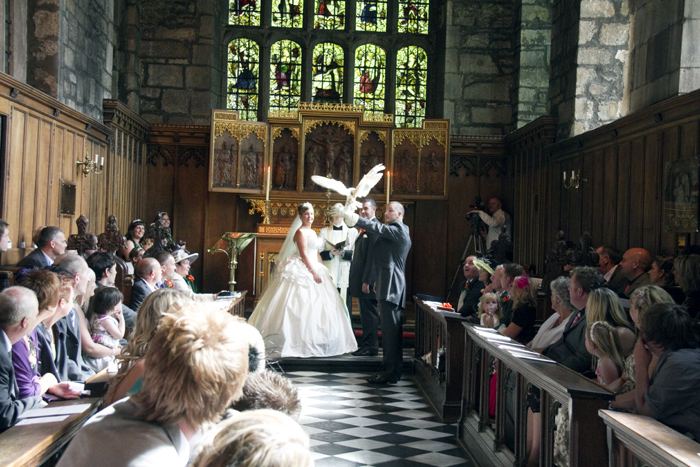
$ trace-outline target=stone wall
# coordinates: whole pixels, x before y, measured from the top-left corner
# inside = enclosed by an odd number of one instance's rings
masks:
[[[451,119],[451,127],[453,135],[505,135],[514,128],[512,99],[514,72],[513,37],[514,12],[512,0],[451,0],[447,5],[444,107],[444,118]]]
[[[117,100],[125,104],[138,114],[140,110],[141,68],[141,60],[139,55],[141,46],[140,30],[141,26],[141,0],[125,0],[117,2],[115,14],[115,28],[118,39],[114,61],[113,86]]]
[[[554,0],[552,6],[551,66],[549,92],[549,106],[550,114],[558,117],[557,140],[570,136],[574,121],[577,68],[576,61],[577,57],[579,30],[580,0]]]
[[[580,134],[612,122],[622,116],[626,107],[624,90],[627,76],[626,69],[628,61],[629,41],[629,10],[627,0],[581,0],[577,64],[575,121],[571,136]]]
[[[142,2],[140,59],[141,63],[140,115],[151,123],[178,124],[209,124],[212,105],[216,106],[220,100],[221,88],[221,65],[218,51],[221,46],[221,28],[218,22],[226,19],[227,15],[219,11],[220,2],[175,0],[170,2]]]
[[[633,42],[631,51],[632,59],[630,107],[634,111],[682,93],[689,92],[700,87],[700,3],[696,0],[637,0],[630,3],[634,19],[632,26]]]
[[[551,0],[531,0],[527,2],[516,2],[516,22],[514,30],[516,74],[514,94],[515,103],[514,107],[515,113],[514,119],[518,128],[530,123],[539,117],[547,114],[548,110],[547,101],[549,85],[550,60],[551,18]]]
[[[113,20],[114,10],[114,1],[80,0],[62,0],[60,4],[60,35],[58,39],[59,63],[57,85],[57,96],[58,100],[98,121],[102,121],[102,100],[112,98],[112,83],[114,40],[115,36]],[[43,1],[38,3],[45,4],[50,2]]]

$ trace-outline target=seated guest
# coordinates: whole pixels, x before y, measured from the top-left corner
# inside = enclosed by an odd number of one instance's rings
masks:
[[[636,371],[636,382],[635,395],[638,414],[649,416],[696,440],[700,440],[700,366],[700,353],[694,322],[684,307],[673,304],[656,304],[649,307],[640,319],[640,338],[634,350]],[[653,354],[657,356],[659,361],[651,377],[646,373]]]
[[[15,286],[7,289],[0,293],[0,432],[3,432],[15,424],[22,413],[35,407],[41,403],[41,396],[34,396],[22,399],[19,395],[14,368],[10,355],[13,345],[18,342],[31,332],[38,322],[39,317],[38,300],[32,291],[23,287]]]
[[[696,319],[700,318],[700,254],[686,254],[676,258],[674,262],[674,274],[676,283],[680,286],[685,295],[685,299],[683,303],[687,308],[690,316]]]
[[[588,351],[597,361],[595,368],[598,384],[605,387],[612,382],[618,380],[620,376],[624,371],[624,358],[622,354],[622,348],[616,328],[606,321],[597,321],[587,326],[586,335],[586,347]]]
[[[147,351],[142,388],[137,394],[119,401],[99,412],[88,420],[78,432],[59,461],[58,466],[92,466],[97,458],[102,466],[149,465],[185,466],[189,458],[189,441],[204,424],[216,422],[229,404],[240,396],[248,370],[248,343],[240,338],[238,321],[224,311],[212,311],[194,305],[185,310],[174,311],[164,315]]]
[[[649,271],[649,275],[651,283],[650,285],[654,285],[663,288],[668,294],[672,296],[676,303],[681,304],[685,301],[685,295],[680,287],[675,285],[675,279],[673,271],[674,267],[674,258],[657,256],[652,262],[651,268]]]
[[[513,310],[513,303],[510,296],[510,292],[512,284],[516,277],[524,275],[524,270],[521,265],[514,263],[510,263],[503,265],[502,272],[500,275],[500,284],[502,289],[507,293],[503,298],[502,308],[503,314],[503,319],[501,319],[501,325],[506,327],[509,325],[512,318]]]
[[[179,249],[173,253],[175,264],[175,270],[169,279],[172,281],[174,289],[180,291],[192,300],[215,300],[219,294],[196,294],[193,288],[192,280],[186,279],[189,275],[190,266],[198,257],[198,253],[189,253],[183,249]]]
[[[459,298],[457,306],[457,312],[464,317],[474,316],[477,310],[477,306],[481,295],[481,291],[484,287],[483,283],[478,280],[479,273],[473,261],[477,259],[476,256],[468,256],[465,260],[463,267],[463,271],[465,279]]]
[[[71,313],[74,307],[74,302],[70,299],[73,295],[73,286],[74,282],[72,276],[64,272],[55,273],[59,278],[63,288],[67,284],[70,288],[70,296],[62,296],[54,313],[44,317],[36,327],[37,341],[37,369],[39,374],[52,373],[59,382],[66,382],[71,381],[71,370],[75,370],[75,362],[69,358],[67,347],[66,327],[57,324]]]
[[[639,287],[650,284],[650,280],[648,272],[651,266],[651,257],[648,251],[642,248],[631,248],[624,253],[620,265],[623,276],[628,280],[628,284],[624,292],[624,297],[629,297],[634,290]]]
[[[491,284],[491,278],[494,273],[490,260],[484,258],[480,258],[473,261],[478,270],[478,280],[484,284],[484,289],[482,289],[482,293],[485,292],[485,288]]]
[[[128,259],[131,251],[135,248],[141,248],[140,242],[145,233],[145,223],[140,219],[136,219],[131,222],[128,228],[125,238],[126,238],[125,247],[120,250],[120,254],[124,260]]]
[[[624,296],[624,292],[629,282],[627,278],[623,274],[622,270],[619,264],[622,260],[622,256],[617,249],[609,245],[603,245],[596,250],[599,260],[599,265],[597,269],[602,273],[606,283],[606,287],[612,290],[620,296]]]
[[[243,395],[232,404],[231,409],[239,412],[251,410],[272,409],[283,413],[298,421],[302,408],[297,389],[289,379],[276,372],[268,370],[264,370],[260,372],[251,372],[247,377],[243,389]]]
[[[605,287],[601,287],[592,291],[589,295],[586,307],[586,320],[588,324],[600,321],[605,321],[616,328],[622,348],[623,357],[628,356],[632,351],[634,347],[636,339],[633,324],[629,321],[617,295],[611,290]]]
[[[12,357],[20,398],[42,395],[48,392],[62,398],[69,399],[80,397],[80,392],[74,391],[69,388],[68,382],[59,383],[55,375],[49,370],[39,377],[38,358],[41,352],[37,342],[37,327],[12,346]],[[43,269],[37,269],[29,272],[22,280],[22,286],[32,290],[35,294],[39,302],[39,309],[38,320],[44,320],[51,319],[58,309],[64,310],[72,305],[73,295],[73,287],[72,278],[66,274],[61,278],[53,272]]]
[[[512,303],[512,316],[510,322],[507,326],[501,328],[500,332],[504,335],[521,343],[525,343],[530,342],[535,335],[536,305],[536,287],[532,282],[530,278],[526,276],[518,276],[511,284],[509,292]]]
[[[502,310],[497,296],[493,293],[483,293],[478,305],[478,311],[479,325],[495,329],[499,327],[500,321],[502,317]]]
[[[5,220],[0,219],[0,253],[6,252],[9,248],[11,244],[11,240],[9,234],[9,225]]]
[[[192,465],[196,467],[226,467],[230,466],[247,467],[280,467],[285,466],[312,467],[314,463],[309,448],[309,437],[299,424],[287,415],[273,410],[263,409],[238,413],[232,417],[219,423],[206,438],[203,448]]]
[[[110,382],[108,391],[104,398],[103,405],[108,405],[139,390],[144,371],[145,356],[152,338],[158,327],[162,315],[170,309],[181,308],[186,301],[185,295],[171,289],[159,289],[147,297],[141,305],[133,335],[118,357],[119,368],[118,372]]]
[[[571,303],[568,290],[570,279],[567,277],[561,276],[550,283],[552,308],[555,312],[541,325],[537,333],[531,342],[527,344],[528,347],[539,352],[560,339],[573,314],[574,308]]]
[[[134,284],[132,288],[131,299],[129,306],[132,310],[137,311],[145,298],[157,289],[157,284],[161,281],[162,269],[160,264],[155,258],[143,258],[138,264],[136,268],[136,276],[134,279]]]
[[[94,271],[96,279],[96,286],[98,289],[102,287],[116,287],[115,282],[117,274],[117,267],[116,258],[113,254],[104,252],[96,252],[88,258],[87,263],[91,270]],[[133,329],[136,319],[136,313],[126,305],[122,307],[126,328]],[[101,357],[97,355],[90,355],[94,357]]]
[[[143,248],[137,247],[138,248],[133,248],[129,254],[127,265],[127,269],[129,274],[134,274],[135,268],[138,263],[143,257],[145,251]]]
[[[56,347],[65,346],[65,355],[68,359],[68,379],[72,381],[83,381],[96,373],[82,360],[82,347],[78,310],[72,309],[68,315],[56,322],[55,326],[59,331],[55,334],[61,338],[55,342]],[[85,294],[90,277],[88,264],[80,255],[68,253],[57,257],[54,266],[63,269],[72,275],[74,279],[74,287],[75,295]],[[57,357],[62,357],[62,352],[57,352]],[[73,308],[79,308],[76,304]]]
[[[66,237],[62,230],[56,227],[49,226],[42,229],[36,243],[37,247],[30,253],[17,263],[17,267],[28,268],[43,268],[52,265],[58,256],[64,254],[67,246]]]
[[[613,392],[617,394],[611,405],[613,409],[627,410],[631,411],[635,409],[635,398],[634,394],[635,382],[635,363],[634,352],[625,359],[625,368],[623,373],[619,379],[608,384],[606,387]],[[630,297],[630,315],[638,333],[641,317],[651,305],[660,303],[673,304],[674,300],[666,291],[657,286],[644,286],[635,290]],[[648,374],[650,377],[658,361],[657,356],[653,356],[648,369]]]
[[[119,342],[124,336],[125,329],[124,318],[122,314],[122,303],[123,295],[118,289],[111,287],[101,287],[91,300],[86,319],[92,341],[99,345],[109,348],[115,355],[121,351],[121,346]],[[114,355],[98,358],[85,357],[85,360],[95,372],[99,372],[114,362]]]
[[[585,347],[585,330],[587,325],[585,309],[589,295],[594,289],[602,287],[604,283],[603,277],[597,269],[590,267],[575,267],[572,271],[569,286],[570,301],[575,310],[572,318],[566,326],[562,335],[561,339],[550,345],[543,350],[542,354],[579,373],[591,372],[591,359]]]

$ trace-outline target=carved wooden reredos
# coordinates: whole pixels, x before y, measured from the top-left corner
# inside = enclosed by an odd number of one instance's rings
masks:
[[[239,121],[236,111],[213,110],[212,115],[209,186],[210,190],[245,194],[254,210],[263,210],[269,189],[270,209],[269,214],[273,224],[287,224],[299,201],[309,201],[324,208],[330,202],[341,199],[340,195],[334,194],[329,198],[326,191],[312,182],[311,175],[329,176],[341,181],[347,186],[354,186],[365,173],[376,164],[383,163],[391,173],[390,196],[391,200],[410,201],[420,199],[445,199],[449,153],[449,120],[424,120],[423,128],[409,129],[394,128],[392,115],[373,115],[364,113],[362,107],[345,104],[317,104],[301,103],[296,111],[271,111],[268,123]],[[387,198],[386,175],[371,192],[379,204],[383,205]]]

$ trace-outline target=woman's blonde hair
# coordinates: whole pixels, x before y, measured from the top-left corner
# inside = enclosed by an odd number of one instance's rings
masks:
[[[193,463],[194,467],[290,467],[312,467],[313,462],[309,448],[309,437],[299,424],[286,415],[273,410],[262,409],[239,413],[224,421],[214,428],[204,441],[202,450]]]
[[[633,330],[634,328],[628,319],[617,295],[612,290],[602,287],[592,290],[589,294],[586,305],[586,319],[588,323],[593,323],[599,321],[605,321],[614,326],[621,326]]]
[[[142,389],[130,398],[140,407],[136,416],[155,423],[166,424],[183,421],[195,431],[205,423],[217,422],[228,405],[242,395],[242,388],[248,373],[249,344],[239,321],[227,312],[220,310],[213,310],[205,304],[188,302],[185,308],[164,314],[146,352]]]
[[[676,282],[686,294],[691,291],[700,290],[700,255],[696,254],[691,254],[689,255],[682,255],[677,257],[674,262],[674,276]]]
[[[531,281],[529,276],[524,275],[520,276],[517,276],[513,281],[510,293],[513,301],[513,308],[514,310],[519,307],[525,305],[537,306],[536,295],[536,285]]]
[[[487,301],[491,299],[495,300],[497,305],[497,311],[495,314],[499,319],[499,320],[503,317],[502,308],[500,301],[495,293],[483,293],[479,301],[478,312],[479,319],[485,312],[484,308]]]
[[[622,356],[621,343],[616,329],[612,325],[605,321],[597,321],[588,325],[586,330],[588,339],[594,344],[600,357],[605,358],[610,358],[615,365],[620,376],[624,372],[625,366],[625,362]]]
[[[630,297],[630,304],[634,306],[638,314],[638,320],[641,320],[641,317],[650,306],[659,303],[667,303],[674,304],[675,302],[668,292],[659,286],[650,285],[637,288],[632,293]]]
[[[173,289],[159,289],[147,296],[139,308],[136,320],[133,336],[116,359],[119,366],[117,374],[110,380],[108,392],[105,396],[105,400],[112,401],[115,392],[120,383],[129,372],[136,362],[145,356],[151,340],[157,329],[161,318],[167,312],[176,306],[182,306],[188,299],[183,293]]]

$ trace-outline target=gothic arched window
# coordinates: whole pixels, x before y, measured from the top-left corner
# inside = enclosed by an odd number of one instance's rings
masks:
[[[271,110],[295,110],[300,102],[362,104],[369,113],[394,113],[396,125],[400,127],[420,127],[423,119],[434,113],[437,105],[429,102],[440,89],[432,85],[428,87],[428,68],[436,62],[437,42],[427,36],[431,17],[440,16],[430,13],[430,0],[257,0],[229,0],[229,25],[225,32],[227,40],[228,66],[226,86],[227,108],[239,111],[239,117],[244,120],[265,121]]]

